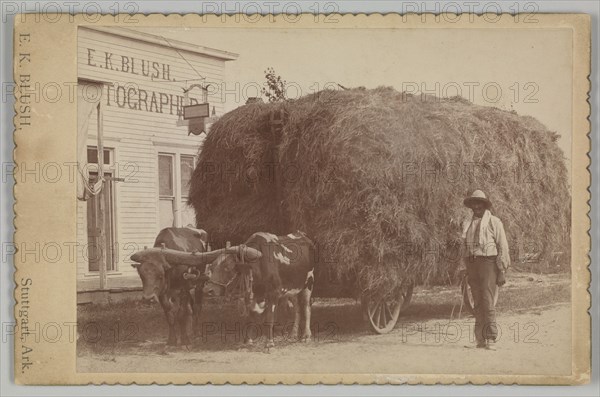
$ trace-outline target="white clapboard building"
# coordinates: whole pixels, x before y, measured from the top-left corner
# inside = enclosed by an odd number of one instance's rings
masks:
[[[77,270],[78,302],[83,303],[114,299],[142,286],[137,273],[130,265],[129,256],[138,249],[153,245],[156,236],[163,227],[195,224],[193,209],[186,205],[190,179],[204,134],[191,134],[182,117],[183,105],[208,103],[211,120],[223,113],[223,102],[218,89],[202,90],[209,84],[218,87],[224,80],[225,62],[237,59],[237,54],[217,49],[204,47],[199,43],[189,43],[122,28],[83,27],[78,30],[78,144],[81,179],[78,190],[78,216],[77,220],[78,250]],[[102,195],[93,195],[98,169],[98,144],[103,146],[103,171],[105,178]],[[105,247],[99,247],[95,240],[99,233],[103,234]],[[183,92],[194,85],[187,96]],[[104,248],[104,256],[98,253]]]

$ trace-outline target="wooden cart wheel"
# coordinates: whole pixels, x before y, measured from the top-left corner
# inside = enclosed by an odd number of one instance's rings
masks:
[[[366,297],[363,300],[363,308],[369,325],[373,331],[379,334],[386,334],[391,331],[395,327],[403,307],[404,305],[404,294],[398,294],[397,296],[388,298]]]
[[[461,281],[461,290],[463,299],[464,307],[470,314],[474,315],[474,302],[470,287],[468,283],[466,275]],[[494,298],[494,306],[496,306],[498,300],[499,292],[500,288],[496,288]]]

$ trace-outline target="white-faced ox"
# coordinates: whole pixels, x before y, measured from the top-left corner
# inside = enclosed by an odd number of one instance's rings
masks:
[[[199,333],[199,322],[202,305],[202,288],[206,279],[203,275],[204,269],[170,263],[159,252],[135,253],[130,259],[138,263],[132,264],[137,270],[142,281],[143,287],[142,299],[146,301],[158,301],[162,306],[169,328],[167,345],[177,345],[177,328],[179,328],[181,343],[186,345],[190,344],[190,333],[193,329],[194,336]],[[158,235],[153,246],[187,252],[206,252],[207,234],[204,230],[187,228],[164,228]]]
[[[301,231],[284,236],[278,236],[268,233],[259,232],[252,235],[243,245],[261,251],[261,258],[245,263],[239,263],[235,255],[222,255],[207,267],[210,277],[204,288],[205,293],[211,296],[221,296],[225,294],[228,287],[236,277],[251,272],[251,294],[246,303],[251,317],[262,314],[266,317],[265,322],[267,326],[267,347],[273,346],[273,328],[276,306],[281,302],[288,299],[294,303],[295,314],[291,337],[305,341],[311,340],[310,320],[311,316],[310,302],[314,283],[314,263],[315,255],[313,243]],[[302,319],[302,335],[299,334],[299,327]],[[246,335],[246,341],[252,343],[251,339]]]

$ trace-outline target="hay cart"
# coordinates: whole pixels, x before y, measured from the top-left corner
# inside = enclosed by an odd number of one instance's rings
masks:
[[[197,224],[210,232],[215,241],[240,241],[259,230],[277,234],[300,229],[322,246],[343,247],[332,266],[338,275],[350,273],[350,269],[362,269],[376,276],[376,255],[396,256],[406,242],[425,249],[429,241],[441,246],[452,242],[467,211],[461,204],[466,193],[482,187],[494,200],[495,209],[510,227],[510,237],[531,236],[536,247],[569,245],[563,237],[570,224],[568,174],[556,134],[532,118],[490,107],[475,105],[462,98],[431,98],[399,92],[387,86],[374,89],[324,90],[290,101],[247,104],[227,113],[214,123],[203,144],[190,184],[189,201],[195,210]],[[390,288],[374,283],[361,298],[367,323],[375,333],[385,333],[392,330],[412,297],[413,285],[406,285],[399,273],[398,280],[381,280],[395,285]],[[492,179],[500,177],[498,170],[513,170],[524,159],[546,173],[548,184],[524,184],[517,178],[503,179],[501,183],[491,183]],[[400,263],[400,271],[410,275],[418,272],[430,282],[449,273],[450,264],[432,265],[424,257]],[[537,202],[536,213],[545,213],[545,217],[531,215],[531,200],[551,190],[555,193],[553,200]],[[493,167],[477,167],[478,173],[464,164],[481,164],[481,159]],[[395,264],[383,261],[386,273]]]

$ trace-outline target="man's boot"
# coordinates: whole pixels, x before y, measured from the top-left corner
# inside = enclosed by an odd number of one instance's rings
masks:
[[[485,348],[487,350],[496,351],[497,349],[496,345],[496,341],[493,339],[488,339],[487,341],[486,339]]]

